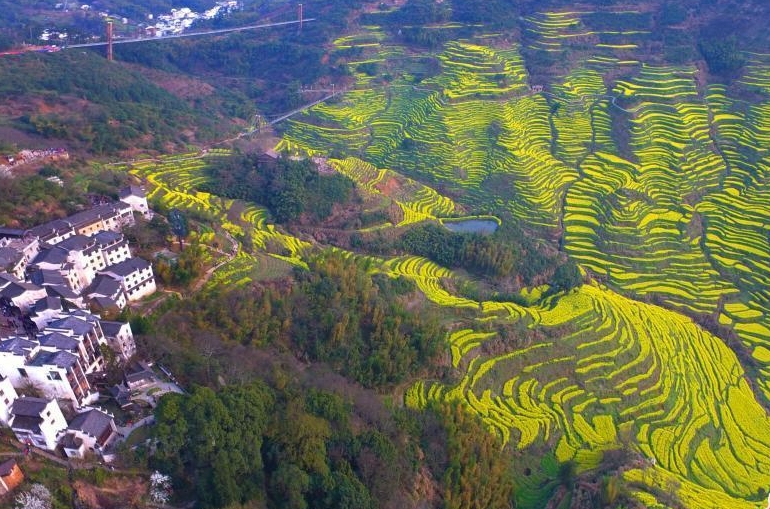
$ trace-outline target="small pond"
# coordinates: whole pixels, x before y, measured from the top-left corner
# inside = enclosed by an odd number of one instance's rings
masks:
[[[451,221],[444,221],[443,224],[449,230],[456,233],[477,233],[485,235],[494,233],[499,226],[497,221],[492,219],[467,219],[469,220]]]

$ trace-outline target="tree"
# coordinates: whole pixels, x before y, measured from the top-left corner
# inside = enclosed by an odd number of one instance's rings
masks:
[[[171,478],[167,475],[165,475],[156,470],[150,477],[150,496],[153,502],[162,505],[167,504],[170,498],[171,488]]]
[[[551,283],[552,288],[550,289],[554,292],[563,291],[567,292],[578,286],[582,283],[582,277],[579,269],[577,265],[573,260],[569,259],[564,263],[556,268]]]
[[[44,485],[37,483],[31,485],[28,491],[20,493],[14,499],[16,509],[51,509],[52,505],[52,497],[50,492]]]
[[[181,249],[183,246],[183,240],[190,234],[186,217],[177,209],[172,209],[169,214],[170,231],[177,237]]]
[[[699,41],[698,47],[706,62],[711,73],[723,76],[729,76],[737,72],[745,63],[745,59],[739,50],[737,42],[733,36],[724,38],[710,38]]]

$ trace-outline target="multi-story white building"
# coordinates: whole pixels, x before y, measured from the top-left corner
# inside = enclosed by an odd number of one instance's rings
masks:
[[[64,399],[71,401],[76,408],[98,401],[99,393],[90,386],[78,355],[64,350],[58,350],[54,351],[42,350],[23,367],[30,385],[41,391],[47,398]]]
[[[81,458],[88,452],[102,453],[117,437],[117,429],[112,415],[99,409],[91,408],[80,413],[73,418],[61,440],[65,453],[69,457]]]
[[[11,411],[13,403],[18,397],[17,393],[9,378],[1,377],[0,375],[0,422],[6,426],[9,424],[11,416]]]
[[[47,296],[46,291],[42,288],[34,284],[19,280],[9,274],[5,273],[0,276],[0,299],[3,299],[13,306],[18,307],[22,312],[27,313],[31,310],[35,302]]]
[[[129,247],[128,242],[121,233],[109,231],[102,231],[91,236],[95,241],[101,253],[101,261],[99,265],[95,267],[97,271],[102,270],[107,267],[131,258],[131,253]]]
[[[119,197],[120,201],[129,204],[134,212],[141,214],[145,219],[150,220],[152,217],[152,211],[150,210],[146,195],[145,189],[142,187],[132,185],[120,190]]]
[[[145,260],[140,258],[131,258],[122,262],[109,267],[102,272],[119,282],[128,300],[132,301],[140,299],[155,292],[156,286],[151,264]]]
[[[42,398],[22,397],[13,402],[10,425],[19,442],[29,443],[38,447],[52,451],[56,449],[58,436],[67,428],[67,423],[56,401],[52,399],[48,400]]]
[[[122,362],[126,362],[136,354],[136,347],[131,328],[130,323],[101,320],[101,326],[108,344],[111,348],[119,357]]]

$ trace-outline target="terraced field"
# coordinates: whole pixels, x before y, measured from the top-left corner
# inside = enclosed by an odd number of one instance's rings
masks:
[[[559,248],[579,264],[587,282],[571,294],[543,297],[546,288],[524,289],[517,302],[477,301],[454,293],[459,275],[422,257],[370,258],[371,271],[410,278],[427,299],[449,309],[453,327],[446,339],[447,365],[455,369],[457,383],[418,382],[405,393],[405,404],[420,408],[432,400],[463,400],[511,448],[547,450],[539,470],[522,482],[517,507],[541,508],[547,504],[560,463],[574,462],[581,473],[600,467],[608,452],[624,448],[635,458],[623,475],[633,488],[632,496],[648,507],[667,507],[662,495],[672,490],[686,508],[755,508],[770,486],[770,276],[770,55],[750,54],[741,76],[731,86],[711,84],[695,65],[647,61],[651,18],[646,12],[540,12],[522,19],[520,41],[492,36],[450,42],[434,55],[419,55],[391,41],[375,26],[335,41],[338,49],[358,48],[348,66],[357,83],[336,102],[319,105],[287,122],[277,149],[321,157],[371,195],[381,196],[399,207],[400,219],[374,227],[382,229],[467,214],[509,214]],[[214,274],[211,284],[244,284],[300,265],[308,244],[269,225],[265,209],[197,192],[206,158],[223,154],[214,152],[136,163],[127,169],[148,182],[153,202],[210,216],[248,248]],[[525,55],[555,63],[535,78],[528,76]],[[415,79],[415,61],[434,58],[439,73]],[[732,335],[743,359],[725,345]]]
[[[254,205],[247,204],[198,191],[197,187],[207,179],[203,169],[212,158],[229,156],[230,151],[223,149],[211,149],[202,153],[195,152],[139,161],[120,167],[146,182],[148,189],[147,196],[154,209],[164,210],[177,209],[203,217],[237,239],[246,251],[239,251],[235,258],[218,269],[208,284],[241,285],[257,279],[265,279],[286,274],[291,265],[306,266],[300,255],[310,244],[276,230],[274,225],[267,222],[267,211]],[[208,238],[201,237],[202,242],[214,240],[211,234]]]
[[[387,172],[405,175],[433,189],[450,189],[455,201],[442,201],[437,195],[414,193],[399,202],[411,222],[450,215],[457,207],[493,213],[509,212],[524,223],[561,237],[563,250],[578,263],[590,282],[572,294],[540,300],[541,290],[533,291],[528,308],[511,302],[478,302],[448,292],[455,274],[424,259],[411,257],[383,261],[380,271],[412,278],[429,300],[475,318],[460,321],[447,338],[447,357],[462,379],[456,384],[418,382],[405,396],[406,404],[421,408],[431,399],[463,400],[509,445],[522,449],[544,445],[553,451],[553,460],[544,459],[543,472],[556,471],[560,462],[574,461],[581,472],[598,467],[607,451],[630,446],[641,462],[623,475],[638,488],[633,496],[650,507],[665,507],[658,495],[672,485],[685,507],[753,507],[770,486],[770,421],[764,405],[770,400],[770,141],[770,55],[751,53],[741,77],[731,86],[709,84],[696,66],[644,61],[652,27],[649,12],[545,12],[525,17],[520,42],[488,37],[450,42],[435,57],[442,72],[417,83],[409,72],[393,73],[405,60],[405,50],[369,46],[359,60],[387,63],[392,74],[387,85],[356,72],[359,84],[338,103],[319,106],[287,125],[281,145],[316,154],[345,154],[333,164],[365,188],[377,191]],[[499,340],[495,326],[520,322],[528,332],[495,357],[483,352],[485,343]],[[532,82],[526,71],[524,54],[548,54],[558,65]],[[542,487],[522,490],[521,507],[543,507]],[[733,334],[753,361],[748,370],[724,343]],[[345,142],[330,138],[315,124],[345,131]],[[721,337],[708,332],[697,323],[710,323]],[[748,103],[739,88],[753,92]]]

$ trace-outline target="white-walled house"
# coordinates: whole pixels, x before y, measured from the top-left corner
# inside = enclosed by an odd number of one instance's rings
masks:
[[[142,215],[145,219],[150,220],[152,217],[152,212],[149,207],[145,191],[143,187],[131,185],[120,190],[119,195],[119,200],[131,206],[132,210]]]
[[[110,231],[101,231],[92,236],[98,247],[101,255],[101,260],[94,269],[98,271],[107,267],[131,258],[131,253],[129,247],[128,242],[121,233]]]
[[[108,344],[111,348],[118,356],[122,362],[126,362],[134,356],[136,352],[136,347],[131,328],[129,323],[101,320],[101,326]]]
[[[5,377],[0,377],[0,422],[4,425],[8,426],[10,421],[13,402],[19,397],[9,378]]]
[[[38,342],[16,336],[12,336],[0,341],[0,377],[8,378],[14,387],[19,388],[24,386],[27,382],[27,374],[24,368],[27,362],[39,352],[40,346]]]
[[[24,369],[31,385],[40,389],[47,398],[66,399],[71,401],[76,408],[98,401],[98,392],[92,389],[88,381],[79,357],[71,352],[62,350],[52,351],[42,350],[25,365]]]
[[[143,259],[134,257],[109,267],[102,272],[119,282],[129,301],[138,300],[155,292],[156,286],[151,264]]]
[[[23,313],[27,313],[30,311],[35,302],[47,296],[45,289],[31,283],[21,281],[14,277],[8,274],[4,274],[2,279],[0,279],[0,298],[4,298],[13,305],[19,307]]]
[[[37,447],[52,451],[56,448],[59,435],[67,428],[67,422],[58,405],[56,400],[30,397],[22,397],[17,399],[12,406],[11,428],[19,441],[25,443],[29,443]]]
[[[117,438],[117,430],[113,416],[94,407],[80,413],[73,418],[61,440],[65,453],[69,457],[82,458],[87,451],[101,453]]]

